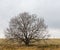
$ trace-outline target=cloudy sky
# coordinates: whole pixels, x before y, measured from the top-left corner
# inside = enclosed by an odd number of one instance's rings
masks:
[[[4,37],[4,30],[8,27],[9,21],[11,18],[11,17],[15,17],[13,16],[20,14],[18,13],[27,12],[34,14],[38,14],[37,15],[44,18],[46,23],[48,26],[48,30],[51,35],[51,37],[58,38],[60,38],[60,0],[0,0],[0,36],[1,38]]]

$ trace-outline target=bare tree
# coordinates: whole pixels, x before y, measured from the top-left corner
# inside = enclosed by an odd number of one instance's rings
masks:
[[[9,28],[8,26],[5,36],[6,34],[6,38],[16,40],[20,43],[20,42],[24,42],[26,44],[24,45],[29,45],[31,41],[32,43],[34,40],[34,42],[38,39],[43,39],[47,37],[47,35],[48,35],[46,30],[47,26],[44,22],[44,19],[40,18],[41,19],[37,18],[37,16],[33,14],[28,14],[27,12],[23,12],[25,13],[22,13],[15,17],[11,19],[9,23]],[[33,39],[33,40],[32,41],[32,39]]]

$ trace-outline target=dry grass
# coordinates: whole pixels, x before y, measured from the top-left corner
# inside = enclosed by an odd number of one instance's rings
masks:
[[[35,43],[37,45],[25,46],[25,45],[17,45],[17,44],[7,44],[7,42],[4,42],[5,41],[5,39],[4,40],[3,39],[0,39],[0,50],[60,50],[60,39],[50,39],[50,40],[46,40],[48,44],[44,44],[44,42],[42,41],[41,42]],[[42,43],[40,44],[40,43]],[[42,44],[42,45],[41,45]]]
[[[21,47],[13,46],[4,46],[6,47],[1,47],[0,50],[60,50],[59,46],[58,48],[56,47],[43,47],[31,46],[27,47],[29,46],[19,46]]]

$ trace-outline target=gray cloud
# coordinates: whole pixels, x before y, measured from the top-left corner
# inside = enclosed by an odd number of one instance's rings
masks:
[[[60,0],[0,0],[0,30],[4,30],[6,29],[7,26],[8,28],[8,23],[11,17],[15,17],[14,16],[19,14],[20,13],[25,11],[28,12],[36,14],[45,18],[45,22],[46,22],[49,28],[55,28],[60,29]],[[0,32],[1,32],[2,31],[0,31]]]

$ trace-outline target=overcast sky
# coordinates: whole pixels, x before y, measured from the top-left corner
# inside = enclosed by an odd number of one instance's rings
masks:
[[[15,17],[13,16],[20,14],[18,13],[27,12],[34,14],[38,14],[37,15],[44,18],[46,23],[48,26],[49,32],[51,35],[51,37],[55,37],[58,38],[56,37],[60,38],[60,0],[0,0],[0,37],[4,37],[4,30],[8,27],[9,21],[11,18],[11,17]]]

